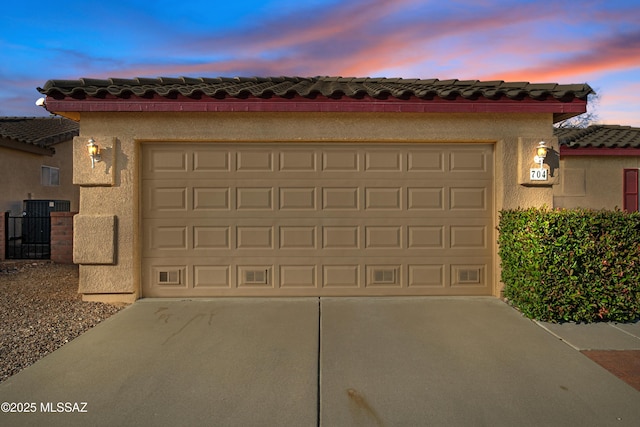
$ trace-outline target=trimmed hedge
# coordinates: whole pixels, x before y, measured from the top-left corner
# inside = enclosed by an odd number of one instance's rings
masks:
[[[504,284],[504,296],[527,317],[550,322],[569,321],[581,322],[610,321],[626,322],[640,318],[640,214],[617,211],[595,211],[583,209],[567,210],[555,210],[531,208],[501,211],[499,222],[499,253],[502,265],[501,279]]]

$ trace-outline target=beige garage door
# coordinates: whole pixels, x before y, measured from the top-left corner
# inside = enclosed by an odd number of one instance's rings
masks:
[[[485,295],[491,294],[493,221],[493,146],[472,144],[340,144],[158,143],[143,145],[142,208],[143,251],[142,256],[143,295],[171,297],[214,296]]]

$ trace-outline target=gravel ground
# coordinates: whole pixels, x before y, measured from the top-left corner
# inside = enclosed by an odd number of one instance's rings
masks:
[[[72,265],[55,264],[48,262],[0,263],[0,383],[46,355],[62,346],[123,308],[119,306],[93,302],[83,302],[78,291],[78,266]]]

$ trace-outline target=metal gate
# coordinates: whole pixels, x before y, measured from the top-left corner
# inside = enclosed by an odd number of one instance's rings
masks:
[[[6,259],[49,259],[51,251],[50,238],[50,228],[51,230],[50,216],[9,216],[8,213],[5,217],[6,249]]]
[[[25,200],[23,204],[24,210],[21,216],[11,216],[7,211],[5,215],[6,259],[50,259],[51,253],[51,223],[50,212],[70,211],[70,202],[63,200]]]

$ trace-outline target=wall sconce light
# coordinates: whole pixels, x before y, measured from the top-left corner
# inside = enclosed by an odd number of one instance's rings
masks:
[[[96,162],[100,162],[101,161],[100,150],[99,146],[96,144],[93,138],[90,138],[87,145],[88,153],[91,159],[92,168],[94,168]]]
[[[537,147],[536,148],[536,154],[534,158],[534,162],[539,164],[540,169],[544,168],[543,167],[543,165],[546,155],[547,155],[548,147],[546,146],[544,141],[540,141]]]

